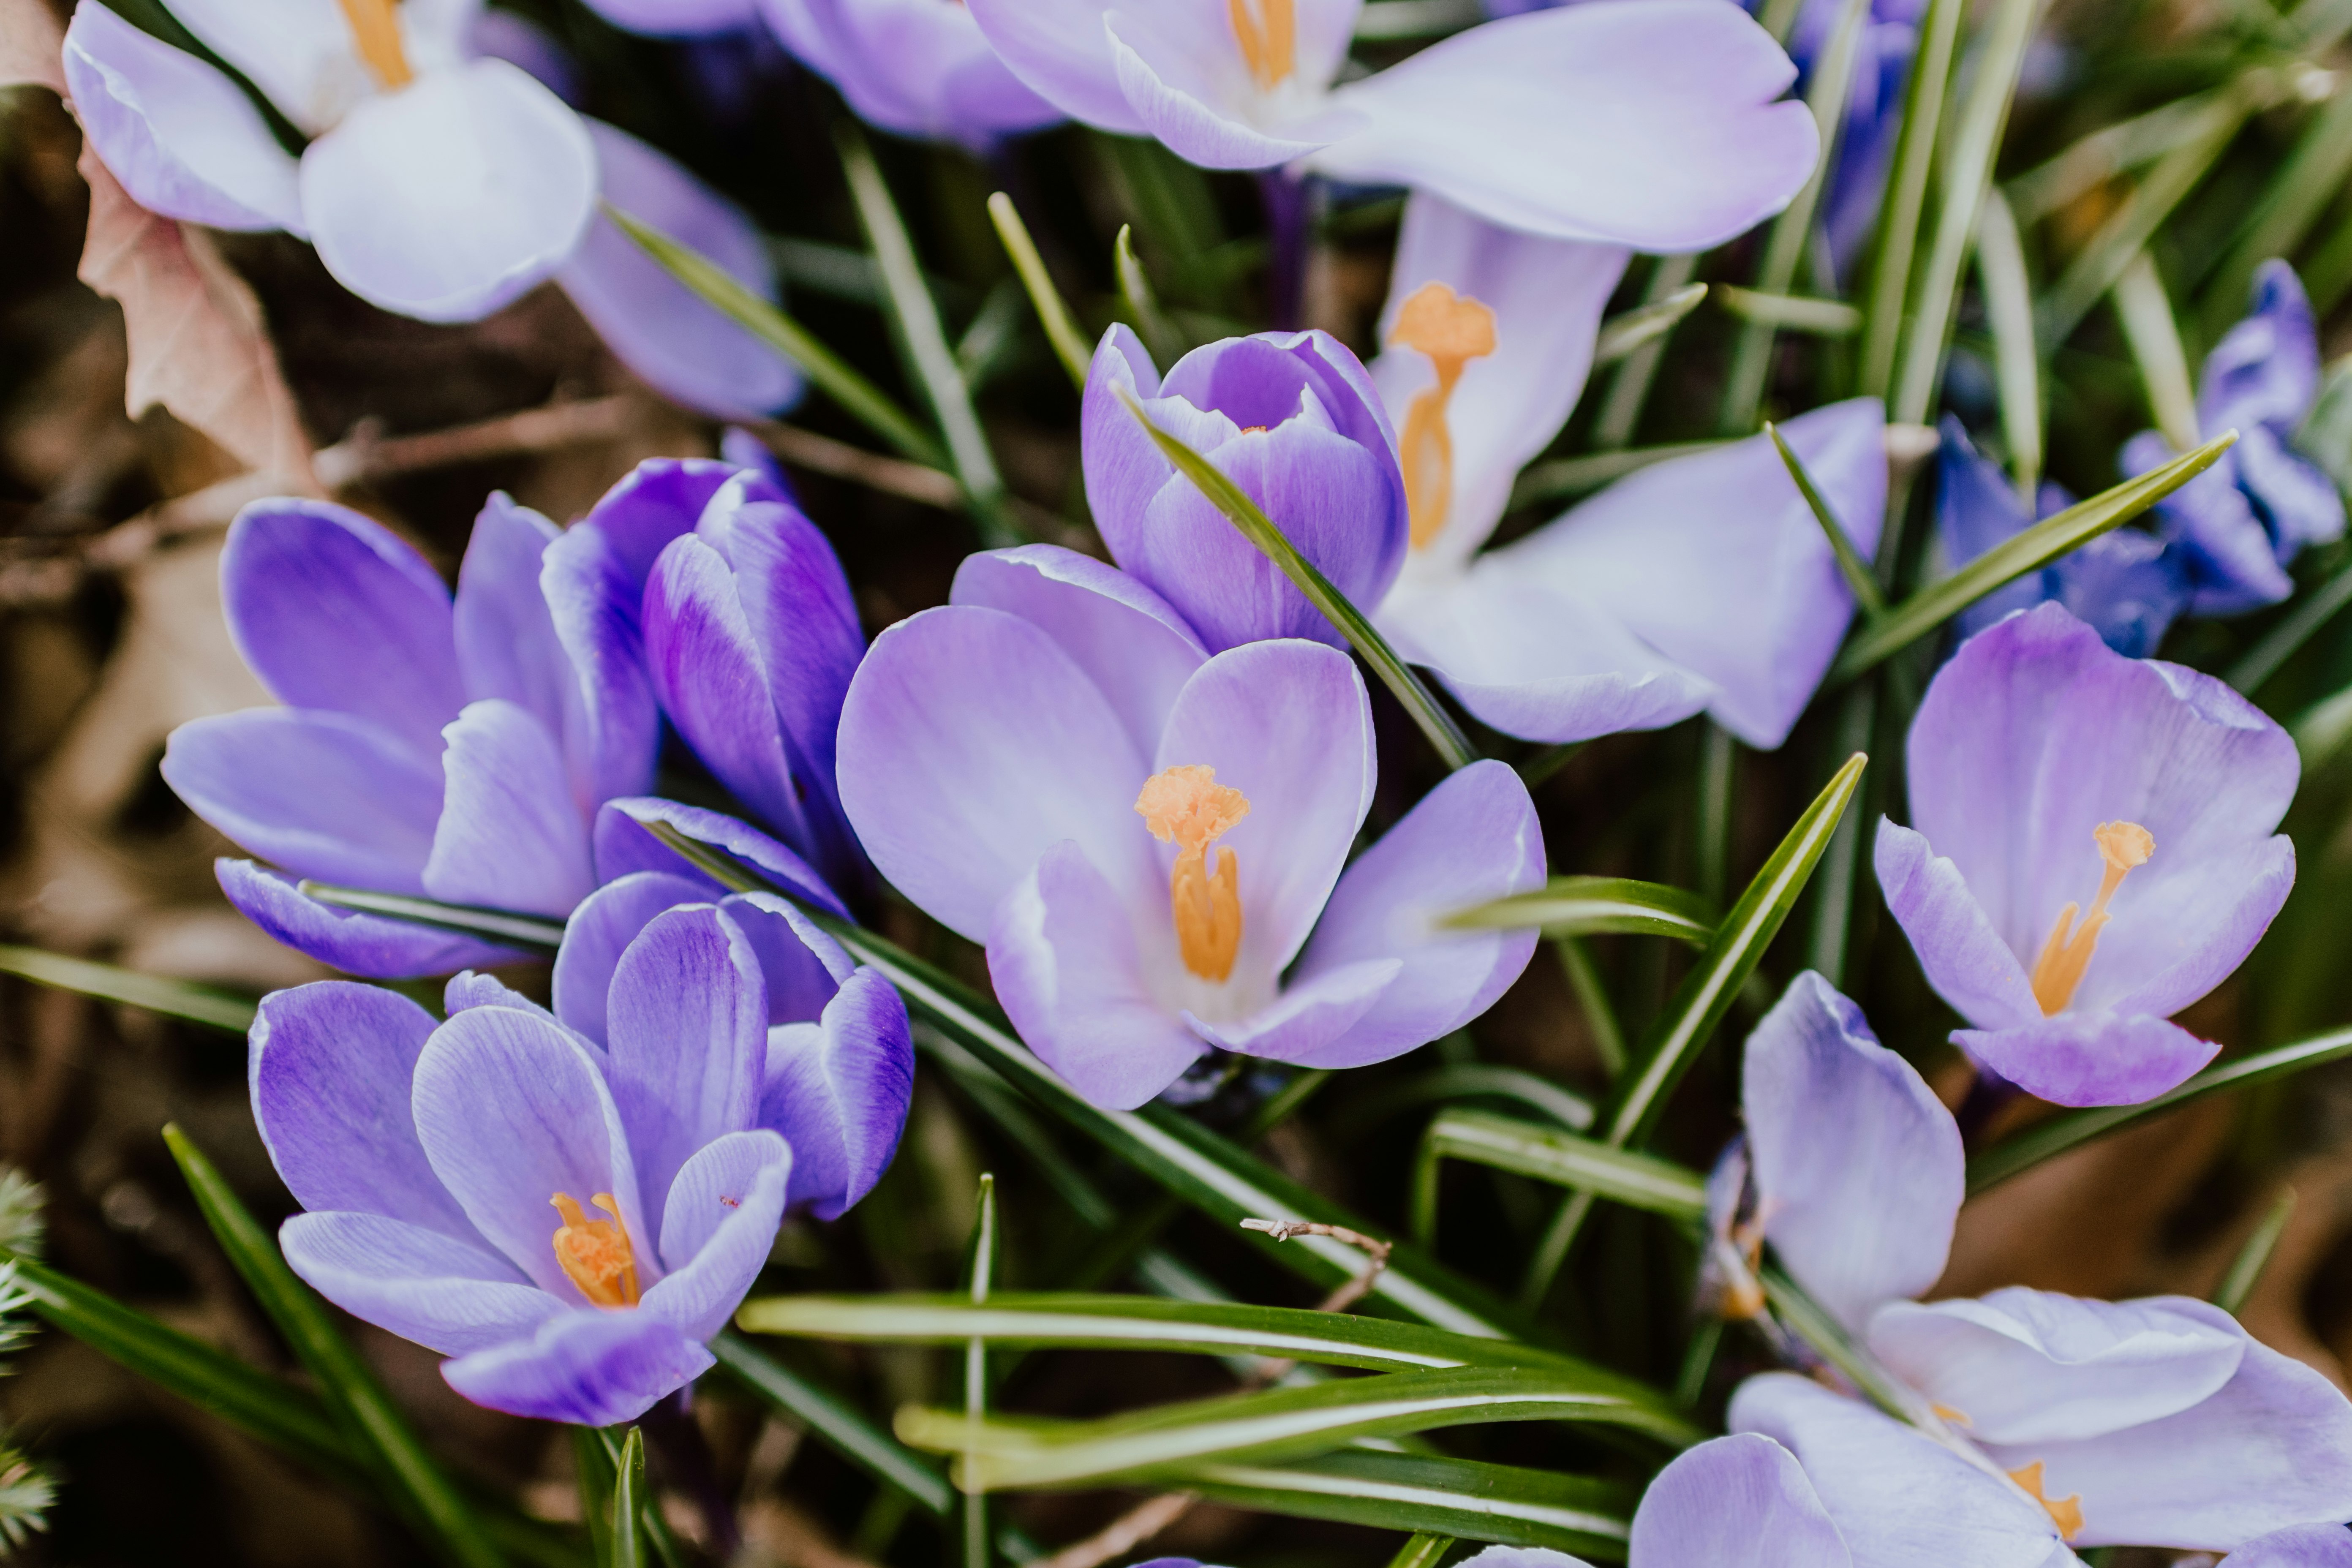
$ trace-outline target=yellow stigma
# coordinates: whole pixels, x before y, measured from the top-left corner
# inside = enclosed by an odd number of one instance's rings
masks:
[[[2011,1479],[2043,1507],[2063,1538],[2070,1541],[2083,1530],[2084,1519],[2078,1494],[2053,1500],[2045,1496],[2043,1489],[2044,1462],[2037,1461],[2019,1469],[2008,1472]]]
[[[1289,78],[1295,70],[1296,43],[1295,0],[1228,0],[1229,14],[1237,42],[1259,89],[1269,91]]]
[[[633,1247],[613,1194],[596,1194],[591,1201],[612,1218],[591,1221],[570,1194],[558,1192],[550,1199],[565,1222],[554,1231],[553,1247],[560,1267],[594,1306],[606,1309],[634,1308],[639,1302],[639,1288]]]
[[[1181,765],[1166,769],[1146,782],[1134,806],[1156,838],[1178,845],[1180,851],[1171,873],[1171,910],[1185,968],[1200,978],[1222,984],[1232,973],[1244,922],[1237,891],[1237,860],[1232,848],[1222,849],[1214,874],[1208,869],[1206,852],[1213,842],[1247,816],[1251,805],[1239,789],[1215,784],[1213,766]]]
[[[1408,410],[1400,443],[1413,549],[1423,548],[1442,531],[1450,511],[1454,461],[1448,415],[1450,399],[1468,360],[1494,353],[1498,341],[1493,310],[1475,299],[1461,296],[1444,282],[1431,281],[1404,300],[1388,341],[1391,345],[1416,349],[1429,357],[1436,374],[1435,384],[1417,394]]]
[[[411,82],[414,74],[405,58],[397,20],[396,0],[339,0],[353,36],[357,51],[379,83],[387,89],[402,88]]]
[[[2156,847],[2151,833],[2137,824],[2121,821],[2099,824],[2093,834],[2106,866],[2102,883],[2090,910],[2076,930],[2074,923],[2081,906],[2071,901],[2061,910],[2030,975],[2032,993],[2045,1016],[2054,1016],[2067,1007],[2083,979],[2096,947],[2099,932],[2108,921],[2107,904],[2127,873],[2150,859]]]

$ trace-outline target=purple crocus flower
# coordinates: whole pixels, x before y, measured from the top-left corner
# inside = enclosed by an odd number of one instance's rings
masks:
[[[664,900],[701,896],[694,882],[651,874],[618,881],[583,907],[557,962],[557,1014],[470,972],[449,983],[446,1024],[394,992],[340,981],[308,985],[265,998],[250,1040],[255,1116],[278,1171],[305,1209],[280,1232],[289,1264],[344,1310],[448,1356],[443,1375],[469,1400],[518,1415],[599,1426],[629,1420],[713,1364],[704,1342],[722,1328],[758,1273],[788,1206],[835,1215],[866,1192],[895,1150],[912,1075],[905,1015],[894,991],[766,895],[668,907]]]
[[[985,946],[997,996],[1032,1049],[1090,1100],[1123,1110],[1149,1101],[1211,1047],[1324,1068],[1382,1061],[1450,1031],[1489,1007],[1529,961],[1533,932],[1435,932],[1431,915],[1539,885],[1545,870],[1540,837],[1525,788],[1508,767],[1484,762],[1452,775],[1350,866],[1347,856],[1370,806],[1375,767],[1368,693],[1345,654],[1297,638],[1247,643],[1213,655],[1178,610],[1135,578],[1065,551],[1036,546],[971,557],[960,571],[950,605],[924,612],[884,632],[857,672],[842,715],[839,763],[843,802],[876,866],[901,892],[950,929]]]
[[[2290,265],[2273,259],[2257,270],[2252,311],[2232,328],[2207,358],[2200,377],[2197,409],[2200,429],[2208,437],[2235,428],[2240,440],[2210,468],[2158,504],[2166,536],[2185,552],[2192,588],[2191,610],[2199,615],[2231,616],[2286,599],[2294,588],[2285,568],[2305,545],[2340,539],[2347,521],[2342,497],[2326,473],[2294,451],[2291,438],[2317,397],[2319,364],[2317,333],[2308,299]],[[2161,434],[2149,430],[2134,438],[2124,449],[2121,464],[2127,474],[2145,473],[2174,456]]]
[[[2097,537],[2040,571],[2027,574],[1970,605],[1955,622],[1960,637],[1971,637],[2020,609],[2053,600],[2095,628],[2111,647],[2130,658],[2154,654],[2171,623],[2187,605],[2189,593],[2184,552],[2154,535],[2120,528]],[[1977,452],[1958,419],[1947,414],[1942,422],[1937,515],[1938,535],[1949,566],[1956,570],[2042,519],[2067,509],[2074,501],[2061,488],[2045,482],[2040,489],[2038,517],[2030,516],[2000,468]]]
[[[1395,67],[1336,86],[1362,0],[1233,0],[1232,4],[1167,5],[1160,0],[971,0],[971,13],[1013,74],[1074,118],[1114,133],[1155,136],[1189,161],[1213,169],[1298,164],[1347,181],[1425,188],[1492,222],[1537,233],[1661,250],[1704,248],[1733,237],[1786,203],[1811,173],[1819,139],[1801,104],[1776,102],[1795,74],[1785,54],[1746,14],[1714,0],[1610,0],[1488,22],[1432,46]]]
[[[1952,1036],[1981,1067],[2041,1098],[2067,1105],[2136,1104],[2172,1088],[2205,1064],[2219,1048],[2167,1021],[2228,977],[2258,942],[2294,883],[2294,846],[2274,832],[2299,780],[2298,753],[2280,727],[2218,679],[2175,665],[2123,658],[2059,605],[2022,611],[1967,642],[1936,676],[1914,721],[1906,745],[1912,826],[1881,822],[1875,852],[1879,882],[1933,986],[1970,1025]]]
[[[618,355],[662,392],[721,418],[772,413],[798,396],[798,372],[659,269],[596,211],[600,195],[688,239],[753,289],[773,296],[774,269],[744,215],[668,159],[619,131],[574,113],[552,89],[499,53],[545,63],[513,26],[478,29],[478,7],[466,0],[286,0],[265,7],[223,0],[174,0],[171,14],[260,89],[310,142],[299,155],[286,151],[237,84],[208,64],[125,22],[98,0],[81,0],[67,35],[63,63],[78,112],[94,149],[136,202],[156,214],[236,231],[280,229],[310,240],[337,281],[373,305],[427,321],[466,321],[487,316],[550,278],[561,283]]]
[[[953,142],[982,153],[1003,139],[1059,121],[1063,113],[1023,84],[999,59],[961,0],[760,0],[761,13],[793,56],[835,86],[860,118],[881,129],[907,136]]]
[[[297,877],[562,918],[596,886],[590,828],[602,800],[643,793],[652,779],[655,731],[615,729],[598,693],[566,653],[540,586],[543,558],[559,534],[551,522],[498,495],[479,515],[454,596],[417,551],[367,517],[329,502],[286,499],[253,503],[232,524],[221,567],[224,606],[231,636],[248,665],[284,706],[195,720],[173,732],[162,767],[164,778],[201,817],[279,870],[224,859],[217,870],[231,901],[278,940],[352,973],[387,977],[438,973],[517,956],[468,937],[322,906],[295,890]]]
[[[1902,124],[1902,112],[1925,0],[1871,0],[1857,44],[1858,53],[1821,216],[1836,274],[1843,279],[1867,245],[1874,227]],[[1805,87],[1831,40],[1842,6],[1840,0],[1806,0],[1789,36],[1789,47]]]
[[[841,700],[865,646],[849,585],[829,543],[766,472],[709,460],[656,459],[641,464],[549,550],[545,585],[555,620],[615,734],[644,749],[656,744],[663,717],[748,811],[838,886],[862,879],[864,864],[842,818],[833,759]]]

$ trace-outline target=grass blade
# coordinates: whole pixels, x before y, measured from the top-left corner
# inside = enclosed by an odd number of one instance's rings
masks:
[[[2007,583],[2068,552],[2093,538],[2132,519],[2209,468],[2238,438],[2232,430],[2168,463],[2036,523],[1982,554],[1958,572],[1918,592],[1850,640],[1828,679],[1832,682],[1853,678],[1933,631],[1970,605]]]
[[[1679,288],[1655,301],[1642,304],[1603,322],[1596,338],[1592,369],[1613,363],[1662,338],[1709,295],[1709,285],[1694,283]]]
[[[2032,285],[2014,215],[1999,187],[1987,188],[1977,230],[1976,259],[1993,341],[2002,431],[2019,494],[2031,514],[2043,463],[2040,350],[2034,329]]]
[[[1595,421],[1592,443],[1597,451],[1607,453],[1624,447],[1631,440],[1654,383],[1664,348],[1664,337],[1659,335],[1635,348],[1617,368]],[[1695,253],[1657,258],[1643,296],[1644,306],[1662,303],[1689,286],[1700,258]],[[1516,494],[1513,504],[1521,504]]]
[[[1010,520],[1002,479],[907,231],[863,132],[845,117],[834,130],[843,169],[862,227],[885,282],[884,304],[905,359],[924,392],[945,441],[949,458],[984,544],[994,549],[1025,542]]]
[[[2352,599],[2352,568],[2346,568],[2307,597],[2224,673],[2226,681],[2242,695],[2251,696]]]
[[[1968,1163],[1968,1191],[1973,1195],[2075,1146],[2213,1094],[2272,1081],[2352,1056],[2352,1029],[2344,1029],[2231,1060],[2200,1072],[2167,1093],[2137,1105],[2073,1110],[2054,1115],[1972,1157]]]
[[[1439,1534],[1422,1532],[1412,1536],[1391,1560],[1388,1568],[1437,1568],[1454,1543],[1454,1538]]]
[[[112,965],[19,946],[0,945],[0,971],[43,985],[129,1005],[240,1036],[250,1027],[258,1005],[251,998],[191,982],[141,973]]]
[[[1633,449],[1608,450],[1538,464],[1523,470],[1507,502],[1510,510],[1592,491],[1652,464],[1717,448],[1728,443],[1720,440],[1665,444]],[[1636,353],[1648,353],[1656,346],[1652,343]]]
[[[560,947],[564,931],[564,922],[500,910],[449,904],[425,898],[337,886],[306,879],[299,884],[299,892],[322,903],[468,934],[506,944],[551,952]]]
[[[1885,396],[1902,330],[1933,160],[1967,0],[1931,0],[1922,19],[1906,91],[1902,124],[1881,210],[1866,296],[1865,331],[1860,360],[1862,390]]]
[[[1121,387],[1120,398],[1157,447],[1246,538],[1282,570],[1307,599],[1337,627],[1401,703],[1450,768],[1460,768],[1478,759],[1476,753],[1447,711],[1362,614],[1339,593],[1311,562],[1307,561],[1246,494],[1201,454],[1154,425],[1139,402]]]
[[[2238,1314],[2253,1290],[2293,1216],[2298,1200],[2295,1189],[2286,1186],[2250,1234],[2211,1297],[2212,1303],[2233,1315]]]
[[[1764,426],[1790,476],[1827,538],[1853,599],[1868,619],[1874,621],[1887,607],[1877,581],[1800,458],[1788,444],[1776,425],[1769,421]]]
[[[1425,1157],[1459,1159],[1515,1173],[1685,1222],[1702,1220],[1706,1211],[1705,1177],[1685,1166],[1536,1123],[1475,1110],[1449,1110],[1434,1120],[1424,1139]]]
[[[576,1426],[570,1428],[577,1489],[595,1563],[601,1568],[611,1563],[614,1548],[614,1469],[602,1444],[602,1435],[594,1429]]]
[[[1731,315],[1751,324],[1832,339],[1849,338],[1861,331],[1864,321],[1859,308],[1834,299],[1771,292],[1721,284],[1717,290],[1717,302]]]
[[[1114,243],[1114,267],[1124,307],[1157,364],[1171,365],[1186,351],[1185,340],[1160,308],[1150,280],[1133,247],[1130,226],[1122,225]]]
[[[2146,392],[2156,426],[2176,451],[2187,451],[2200,443],[2195,391],[2170,300],[2150,255],[2144,249],[2133,258],[2111,290],[2116,311]]]
[[[1713,935],[1718,915],[1704,898],[1683,889],[1634,880],[1590,877],[1554,877],[1538,891],[1509,896],[1451,913],[1435,922],[1442,927],[1459,929],[1517,929],[1534,926],[1551,937],[1613,932],[1663,935],[1702,945]]]
[[[881,390],[793,318],[687,245],[609,204],[604,209],[617,226],[671,275],[705,301],[799,365],[813,384],[906,458],[934,468],[945,468],[949,457],[935,438]]]
[[[647,1500],[644,1442],[641,1428],[632,1425],[627,1430],[614,1471],[611,1504],[611,1524],[605,1534],[606,1554],[604,1560],[609,1568],[644,1568],[641,1531],[634,1525]]]
[[[2216,342],[2245,309],[2255,268],[2269,258],[2291,256],[2352,174],[2352,95],[2339,90],[2309,126],[2293,152],[2279,166],[2225,261],[2204,289],[2200,319],[2205,342]]]
[[[1076,388],[1084,390],[1091,358],[1089,346],[1054,282],[1010,195],[999,191],[989,197],[988,208],[992,222],[1031,300],[1050,344]]]
[[[1558,1550],[1605,1561],[1622,1561],[1626,1552],[1633,1496],[1629,1489],[1593,1479],[1460,1459],[1351,1450],[1284,1466],[1213,1464],[1185,1471],[1174,1483],[1212,1500],[1262,1512],[1389,1529],[1442,1532],[1449,1537]]]
[[[842,1396],[804,1378],[734,1331],[721,1331],[709,1345],[719,1364],[748,1390],[807,1428],[843,1457],[935,1516],[944,1516],[953,1505],[953,1492],[944,1475],[932,1464],[898,1443]]]
[[[166,1125],[163,1134],[209,1226],[240,1276],[320,1386],[330,1412],[372,1461],[401,1511],[418,1521],[448,1561],[472,1568],[497,1568],[505,1560],[487,1541],[478,1521],[371,1370],[337,1329],[324,1302],[295,1276],[270,1237],[240,1202],[213,1163],[176,1126]]]

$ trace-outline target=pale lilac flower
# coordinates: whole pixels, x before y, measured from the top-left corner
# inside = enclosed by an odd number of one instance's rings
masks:
[[[1129,1109],[1155,1097],[1211,1047],[1326,1068],[1383,1061],[1452,1030],[1489,1006],[1529,961],[1533,931],[1437,933],[1432,915],[1541,884],[1545,860],[1530,800],[1511,769],[1485,762],[1453,774],[1359,858],[1347,860],[1370,803],[1375,763],[1368,693],[1346,654],[1298,638],[1253,642],[1212,656],[1182,615],[1134,578],[1065,551],[1034,546],[968,559],[950,604],[883,632],[858,671],[842,715],[839,769],[844,804],[877,868],[908,898],[951,930],[985,946],[997,996],[1030,1047],[1095,1103]]]
[[[1609,0],[1486,23],[1432,46],[1399,65],[1351,82],[1338,79],[1362,0],[972,0],[971,13],[1014,75],[1074,118],[1114,133],[1156,136],[1181,156],[1206,168],[1258,168],[1294,163],[1348,181],[1424,188],[1492,222],[1531,232],[1664,251],[1706,247],[1735,236],[1785,204],[1810,174],[1819,148],[1814,126],[1801,103],[1777,101],[1795,74],[1785,54],[1745,13],[1718,0]]]
[[[450,1357],[443,1376],[469,1400],[513,1414],[600,1426],[629,1420],[713,1364],[704,1342],[723,1327],[762,1266],[788,1205],[835,1215],[866,1191],[896,1147],[912,1074],[905,1014],[894,992],[778,901],[761,894],[707,904],[693,882],[651,875],[614,883],[583,908],[558,961],[556,1015],[484,977],[467,973],[449,983],[446,1024],[396,993],[340,981],[308,985],[265,998],[250,1043],[255,1117],[280,1175],[307,1211],[286,1223],[280,1239],[294,1270],[344,1310]]]
[[[1937,674],[1913,723],[1906,750],[1912,826],[1881,820],[1875,858],[1881,888],[1934,987],[1970,1025],[1952,1037],[1983,1067],[2040,1098],[2069,1105],[2134,1104],[2171,1089],[2210,1059],[2217,1048],[2167,1020],[2229,977],[2258,942],[2294,883],[2294,846],[2274,832],[2299,781],[2299,758],[2286,732],[2220,680],[2177,666],[2118,656],[2062,606],[2051,603],[2016,615],[1967,642]]]
[[[861,119],[881,129],[907,136],[953,142],[983,153],[1003,139],[1060,121],[1063,113],[1023,84],[997,57],[962,0],[758,0],[769,26],[797,58],[835,85]]]
[[[2165,533],[2187,554],[2194,614],[2221,616],[2240,613],[2286,599],[2294,589],[2285,569],[2305,545],[2340,539],[2347,522],[2343,500],[2328,475],[2294,451],[2291,438],[2316,400],[2319,371],[2318,338],[2311,307],[2291,266],[2273,259],[2257,271],[2252,309],[2208,355],[2200,377],[2197,410],[2200,433],[2209,439],[2234,428],[2240,438],[2213,466],[2158,504]],[[2150,430],[2134,438],[2122,454],[2123,469],[2133,476],[2159,466],[2173,456],[2162,435]]]
[[[614,26],[632,32],[653,37],[699,37],[741,30],[758,25],[758,0],[583,0],[589,8]]]
[[[2342,1524],[2293,1526],[2251,1541],[2232,1551],[2221,1568],[2352,1568],[2352,1534]]]

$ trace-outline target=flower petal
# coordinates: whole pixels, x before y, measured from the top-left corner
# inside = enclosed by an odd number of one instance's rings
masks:
[[[904,1001],[880,974],[869,969],[855,972],[824,1006],[818,1026],[771,1027],[759,1122],[783,1136],[794,1150],[795,1163],[786,1202],[823,1221],[835,1218],[869,1192],[895,1154],[910,1105],[915,1067]]]
[[[840,944],[790,902],[771,893],[757,892],[726,897],[720,906],[751,946],[764,976],[770,1026],[815,1021],[857,967]]]
[[[2352,1568],[2352,1533],[2339,1523],[2292,1526],[2242,1543],[2223,1559],[2222,1568]]]
[[[1938,856],[1923,835],[1881,817],[1875,842],[1874,867],[1889,910],[1909,939],[1930,984],[1943,998],[1970,1022],[1991,1028],[2019,1027],[2036,1022],[2042,1016],[2023,965],[1996,929],[1976,892],[1949,857]]]
[[[793,1153],[773,1131],[754,1130],[730,1133],[707,1144],[684,1163],[667,1192],[661,1234],[662,1255],[670,1273],[644,1295],[642,1310],[668,1320],[693,1339],[707,1340],[724,1327],[768,1259],[783,1212]]]
[[[376,725],[331,711],[257,709],[191,721],[171,732],[161,766],[163,777],[196,815],[244,847],[301,877],[392,892],[419,893],[442,806],[440,768]]]
[[[594,214],[598,185],[596,151],[579,118],[547,89],[505,60],[483,58],[449,71],[425,75],[401,91],[368,97],[304,152],[299,176],[302,203],[320,259],[345,288],[384,309],[428,321],[458,322],[486,317],[546,279],[573,252]]]
[[[548,520],[498,491],[487,500],[477,519],[460,571],[453,620],[454,641],[467,700],[503,699],[529,710],[562,745],[575,807],[584,812],[596,797],[583,686],[557,632],[541,582],[546,552],[562,532]]]
[[[469,703],[445,732],[449,745],[443,760],[446,794],[423,876],[425,891],[443,900],[562,918],[595,887],[587,826],[575,798],[559,742],[536,716],[514,702],[493,699]]]
[[[215,878],[231,903],[275,941],[348,973],[373,979],[401,979],[446,973],[471,966],[525,962],[530,955],[456,932],[326,905],[299,893],[293,879],[247,861],[223,858],[215,862]]]
[[[702,874],[649,830],[653,825],[663,825],[743,862],[794,897],[845,919],[848,910],[824,882],[798,855],[765,834],[725,814],[651,796],[608,800],[600,810],[594,831],[594,857],[600,879],[609,881],[635,870],[657,870],[697,877]]]
[[[1335,101],[1366,114],[1370,127],[1313,156],[1311,166],[1343,180],[1427,188],[1492,223],[1555,237],[1624,244],[1650,252],[1709,249],[1781,208],[1811,175],[1820,150],[1812,118],[1801,103],[1780,100],[1796,70],[1772,38],[1740,9],[1706,0],[1599,0],[1473,26],[1367,79],[1337,89]]]
[[[1794,1455],[1769,1436],[1749,1433],[1714,1439],[1686,1450],[1665,1467],[1650,1484],[1634,1516],[1629,1551],[1648,1568],[1844,1568],[1852,1555]]]
[[[920,908],[968,939],[985,941],[997,903],[1055,843],[1074,837],[1125,902],[1165,904],[1165,880],[1131,805],[1152,768],[1132,742],[1104,694],[1044,630],[1001,611],[968,606],[929,609],[883,632],[859,668],[845,704],[839,746],[841,788],[849,818],[880,873]]]
[[[1384,958],[1401,961],[1401,970],[1363,1018],[1308,1061],[1315,1067],[1359,1066],[1386,1058],[1445,1035],[1484,1013],[1523,972],[1536,947],[1535,931],[1439,931],[1432,922],[1439,915],[1542,886],[1547,864],[1540,828],[1524,784],[1510,767],[1489,759],[1452,773],[1350,865],[1339,880],[1297,967],[1294,983],[1309,981],[1338,968]]]
[[[1254,113],[1268,97],[1256,88],[1226,20],[1207,6],[1117,7],[1104,17],[1118,85],[1146,132],[1189,163],[1208,169],[1262,169],[1297,159],[1364,125],[1362,116],[1343,110],[1310,114],[1276,134],[1258,128]]]
[[[1960,1133],[1953,1119],[1908,1062],[1879,1045],[1858,1007],[1811,970],[1801,973],[1749,1037],[1744,1056],[1742,1101],[1767,1237],[1791,1274],[1849,1329],[1857,1329],[1885,1300],[1923,1295],[1943,1273],[1965,1185]]]
[[[479,1006],[501,1006],[534,1013],[553,1020],[554,1014],[492,976],[469,970],[450,977],[443,990],[443,1010],[445,1016]]]
[[[2300,424],[2319,395],[2320,356],[2315,320],[2309,301],[2292,266],[2273,258],[2255,270],[2251,311],[2232,327],[2208,355],[2201,369],[2198,402],[2199,425],[2207,433],[2265,426],[2289,432]]]
[[[689,1156],[717,1138],[753,1127],[765,1071],[766,998],[759,961],[740,931],[713,905],[677,907],[656,916],[625,949],[614,973],[608,997],[608,1063],[605,1076],[645,1193],[665,1193]]]
[[[1013,75],[1040,96],[1074,118],[1097,129],[1125,135],[1146,135],[1143,122],[1120,89],[1105,20],[1115,0],[973,0],[969,8],[992,48]]]
[[[1404,967],[1401,961],[1390,956],[1326,967],[1313,976],[1298,976],[1267,1005],[1231,1021],[1210,1021],[1187,1009],[1182,1016],[1187,1026],[1200,1037],[1223,1049],[1315,1068],[1360,1065],[1344,1055],[1344,1043],[1350,1031],[1376,1006]]]
[[[666,37],[698,37],[740,29],[754,25],[759,15],[752,0],[586,0],[591,9],[616,26],[643,35]]]
[[[2025,1024],[1994,1030],[1956,1030],[1950,1037],[1980,1064],[2038,1098],[2068,1107],[2140,1104],[2178,1086],[2210,1062],[2221,1048],[2159,1017],[2105,1011],[2073,1010]]]
[[[710,903],[721,891],[704,879],[659,871],[640,871],[618,877],[590,894],[570,916],[552,971],[554,1014],[568,1026],[601,1047],[608,1045],[608,994],[624,952],[658,914],[679,905]]]
[[[546,1320],[566,1310],[558,1299],[527,1282],[509,1262],[479,1245],[373,1213],[328,1212],[296,1215],[285,1223],[279,1237],[289,1266],[320,1294],[352,1315],[445,1355],[462,1355],[531,1336]]]
[[[608,1312],[582,1309],[551,1318],[530,1338],[480,1351],[443,1364],[442,1374],[453,1389],[475,1404],[517,1415],[587,1426],[614,1426],[635,1420],[664,1396],[690,1382],[716,1363],[707,1348],[659,1315],[645,1311]]]
[[[957,0],[762,0],[761,8],[772,28],[799,59],[834,83],[862,120],[899,135],[956,142],[974,150],[984,150],[1001,137],[1040,128],[1061,119],[1060,111],[1024,86],[995,55],[969,10]]]

